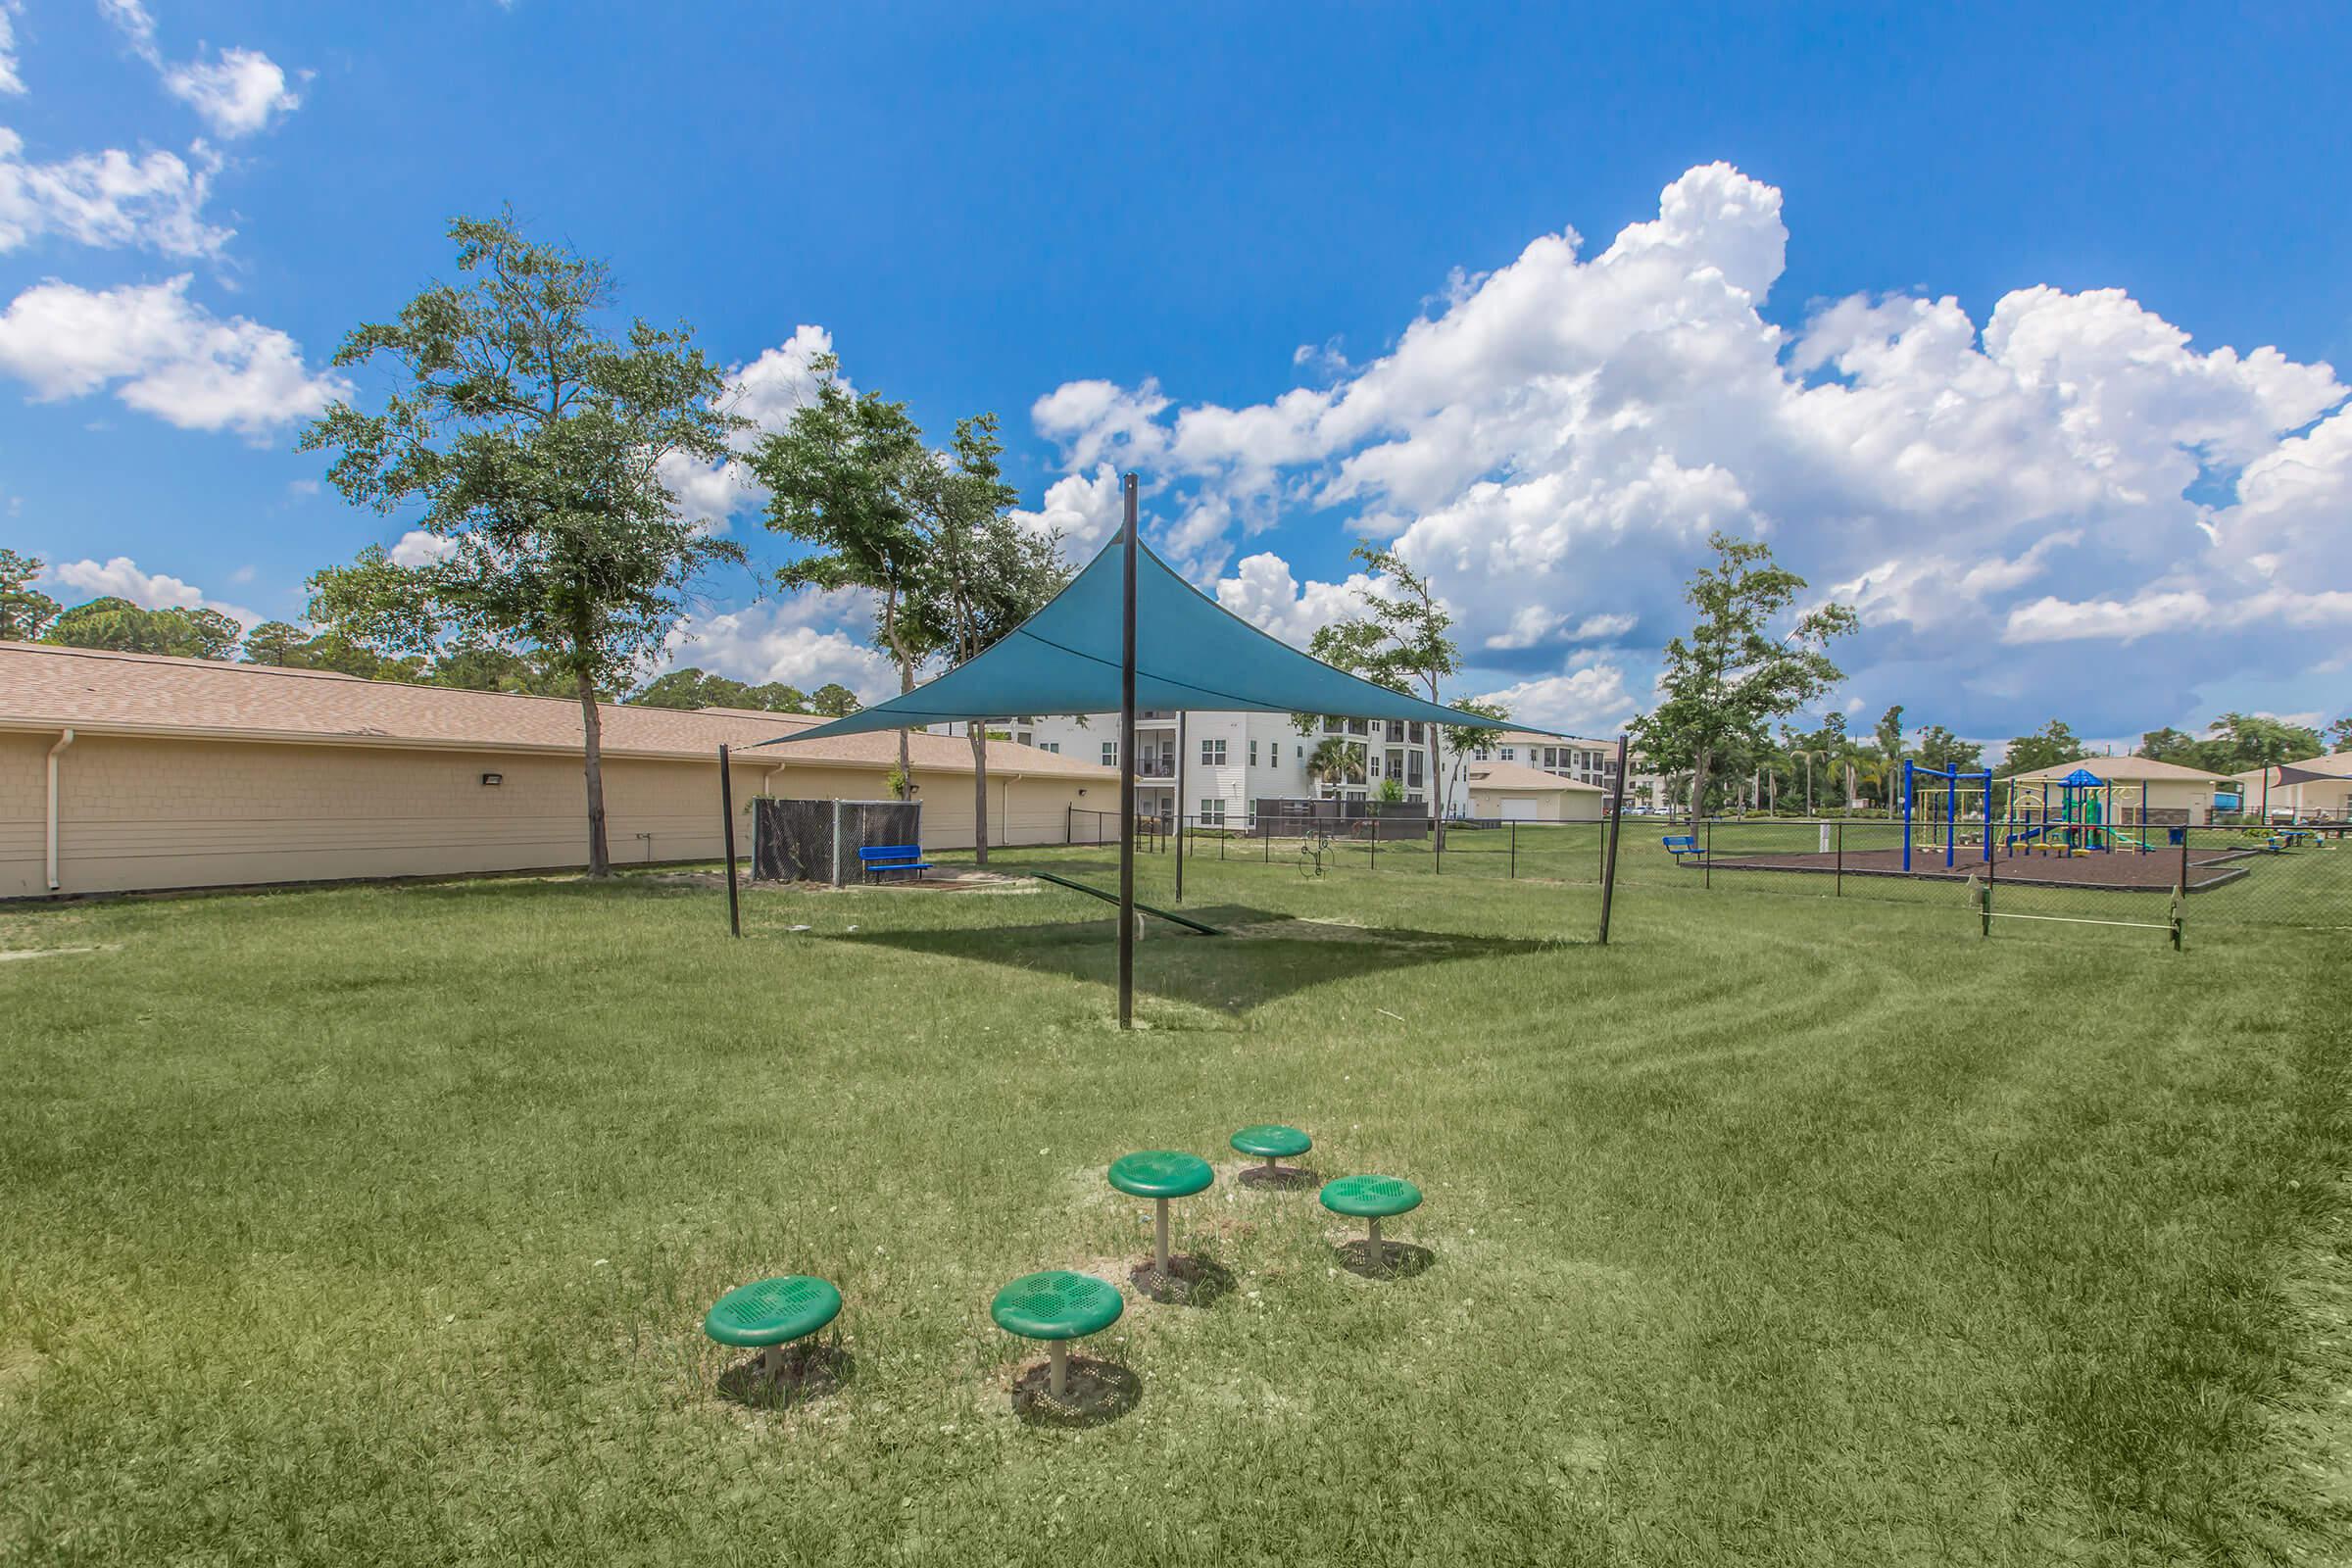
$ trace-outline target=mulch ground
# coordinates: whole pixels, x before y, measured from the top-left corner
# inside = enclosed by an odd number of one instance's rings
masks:
[[[2181,878],[2181,855],[2177,849],[2146,853],[2109,852],[2083,856],[1997,852],[1992,873],[1996,883],[2090,888],[2117,891],[2166,891]],[[1964,852],[1951,869],[1944,868],[1940,851],[1914,851],[1912,870],[1904,871],[1900,848],[1845,852],[1842,864],[1844,875],[1963,881],[1985,871],[1985,862]],[[2246,863],[2258,851],[2192,848],[2188,854],[2188,891],[2206,891],[2248,875]],[[1796,854],[1719,856],[1713,862],[1715,869],[1834,873],[1839,868],[1837,855]]]

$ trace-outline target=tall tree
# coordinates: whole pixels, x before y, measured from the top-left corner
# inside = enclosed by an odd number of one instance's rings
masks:
[[[1921,765],[1936,769],[1976,770],[1982,768],[1983,745],[1965,741],[1939,724],[1928,725],[1920,732],[1915,757]]]
[[[862,705],[855,693],[839,682],[829,682],[809,694],[808,706],[810,711],[828,717],[847,717],[858,711]]]
[[[1900,764],[1906,754],[1904,742],[1903,706],[1898,704],[1889,707],[1882,715],[1874,728],[1874,738],[1881,756],[1887,765],[1885,776],[1891,781],[1899,781],[1901,774]],[[1899,782],[1890,782],[1885,803],[1891,808],[1893,802],[1892,790],[1899,787]]]
[[[1413,693],[1416,686],[1431,703],[1442,703],[1442,682],[1461,669],[1459,651],[1449,632],[1452,618],[1426,579],[1395,552],[1361,540],[1349,554],[1371,573],[1372,587],[1359,595],[1362,613],[1317,628],[1307,650],[1325,662],[1401,693]],[[1441,726],[1427,725],[1429,804],[1433,824],[1442,818]]]
[[[906,613],[908,600],[922,585],[928,547],[919,511],[936,466],[905,405],[884,401],[877,392],[856,395],[841,381],[838,358],[827,354],[810,362],[815,395],[795,411],[784,429],[761,435],[746,462],[768,491],[765,525],[809,547],[808,553],[778,569],[777,579],[786,589],[861,587],[876,596],[876,639],[900,671],[902,693],[913,688],[916,670],[932,650],[915,618]],[[898,788],[909,777],[907,731],[899,730]]]
[[[61,612],[60,602],[30,586],[45,570],[44,561],[0,548],[0,640],[30,641],[38,639]]]
[[[949,452],[932,455],[928,472],[914,491],[919,527],[927,540],[926,568],[917,579],[908,608],[909,617],[920,624],[922,640],[957,665],[976,658],[1049,602],[1069,580],[1059,555],[1059,534],[1040,534],[1020,526],[1007,514],[1019,496],[1002,477],[1002,446],[994,414],[960,419]],[[975,864],[986,865],[988,857],[987,723],[977,720],[966,725],[973,760]]]
[[[445,627],[461,645],[525,650],[567,684],[582,711],[590,876],[609,876],[598,692],[621,683],[687,611],[694,583],[710,565],[744,560],[743,550],[681,516],[658,470],[672,454],[710,463],[729,455],[728,435],[745,422],[720,408],[726,378],[693,343],[691,330],[633,319],[615,333],[606,328],[616,294],[607,267],[562,247],[527,240],[508,212],[493,220],[458,219],[449,225],[461,281],[429,285],[389,321],[362,324],[336,352],[337,367],[378,363],[394,383],[380,411],[369,413],[340,399],[302,434],[302,450],[336,449],[328,478],[348,500],[385,512],[415,507],[416,525],[443,543],[445,553],[422,565],[399,565],[378,552],[359,563],[353,597],[387,612],[406,603],[416,624]],[[331,571],[313,588],[331,603],[345,587]]]
[[[2352,750],[2352,714],[2338,718],[2329,725],[2327,734],[2327,740],[2331,749],[2338,751]]]
[[[1825,651],[1833,640],[1853,630],[1857,619],[1849,609],[1832,602],[1798,615],[1788,630],[1776,636],[1771,629],[1806,586],[1804,579],[1775,564],[1768,545],[1716,532],[1709,539],[1715,558],[1692,576],[1684,596],[1699,612],[1690,635],[1669,640],[1660,685],[1663,700],[1632,725],[1634,740],[1654,767],[1690,773],[1692,817],[1705,813],[1708,786],[1718,762],[1734,766],[1767,747],[1770,724],[1814,701],[1843,676]]]
[[[646,684],[626,700],[635,705],[679,710],[710,708],[733,708],[796,713],[809,711],[808,696],[787,684],[772,681],[754,686],[690,666],[671,670]]]
[[[226,662],[235,651],[241,637],[237,623],[223,612],[209,609],[145,609],[118,596],[106,596],[61,612],[46,627],[41,640],[58,645]]]
[[[2011,740],[1997,774],[2004,778],[2056,765],[2082,757],[2086,748],[2063,720],[2052,718],[2039,731]]]
[[[2143,733],[2137,753],[2141,758],[2189,766],[2202,766],[2201,743],[2195,738],[2178,729],[2167,726]]]
[[[2320,734],[2312,728],[2264,715],[2229,712],[2220,715],[2200,749],[2199,764],[2210,771],[2228,774],[2310,759],[2325,750]]]
[[[1449,799],[1454,786],[1461,782],[1474,752],[1493,741],[1493,730],[1466,726],[1442,726],[1445,749],[1452,756],[1452,766],[1445,792]],[[1498,724],[1510,718],[1507,708],[1497,703],[1479,699],[1460,700],[1451,705],[1459,710],[1494,719]]]

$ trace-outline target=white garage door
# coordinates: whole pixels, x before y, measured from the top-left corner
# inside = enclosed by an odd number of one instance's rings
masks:
[[[1496,800],[1498,817],[1505,820],[1538,820],[1537,803],[1531,799],[1503,797]]]

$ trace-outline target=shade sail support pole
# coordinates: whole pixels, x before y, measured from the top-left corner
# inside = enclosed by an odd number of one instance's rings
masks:
[[[1129,471],[1123,481],[1124,539],[1122,566],[1122,617],[1120,745],[1122,833],[1120,858],[1118,955],[1118,1025],[1122,1030],[1132,1028],[1135,926],[1134,880],[1135,834],[1137,829],[1136,740],[1138,521],[1138,475]]]
[[[730,936],[741,938],[737,849],[732,802],[730,747],[722,743],[718,748],[718,761],[722,809],[722,836],[726,864],[726,880]]]
[[[1174,798],[1175,902],[1181,906],[1184,896],[1185,806],[1188,732],[1186,711],[1179,709],[1177,718],[1177,745],[1173,794]]]

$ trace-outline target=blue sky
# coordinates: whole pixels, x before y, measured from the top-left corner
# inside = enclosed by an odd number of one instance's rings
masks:
[[[1766,535],[1788,563],[1865,612],[1838,704],[1998,739],[2058,715],[2102,738],[2238,707],[2335,717],[2352,668],[2352,286],[2345,281],[2346,14],[2334,8],[2163,8],[2053,24],[2047,8],[1683,8],[1648,18],[1548,7],[706,8],[655,24],[640,7],[466,0],[391,8],[0,0],[9,34],[0,108],[0,539],[51,561],[60,598],[100,589],[296,616],[307,572],[404,530],[317,490],[321,464],[291,449],[341,334],[449,269],[443,220],[511,201],[534,229],[612,260],[631,311],[693,322],[763,418],[783,416],[808,350],[829,342],[855,383],[906,399],[935,432],[983,408],[1004,416],[1026,507],[1083,540],[1101,536],[1111,470],[1144,472],[1155,543],[1231,606],[1293,637],[1344,603],[1352,537],[1394,539],[1457,608],[1474,662],[1460,692],[1501,692],[1532,720],[1603,730],[1642,703],[1708,527]],[[882,685],[855,603],[755,598],[751,581],[721,581],[682,660],[752,677]],[[744,486],[705,475],[692,503],[771,557]]]

